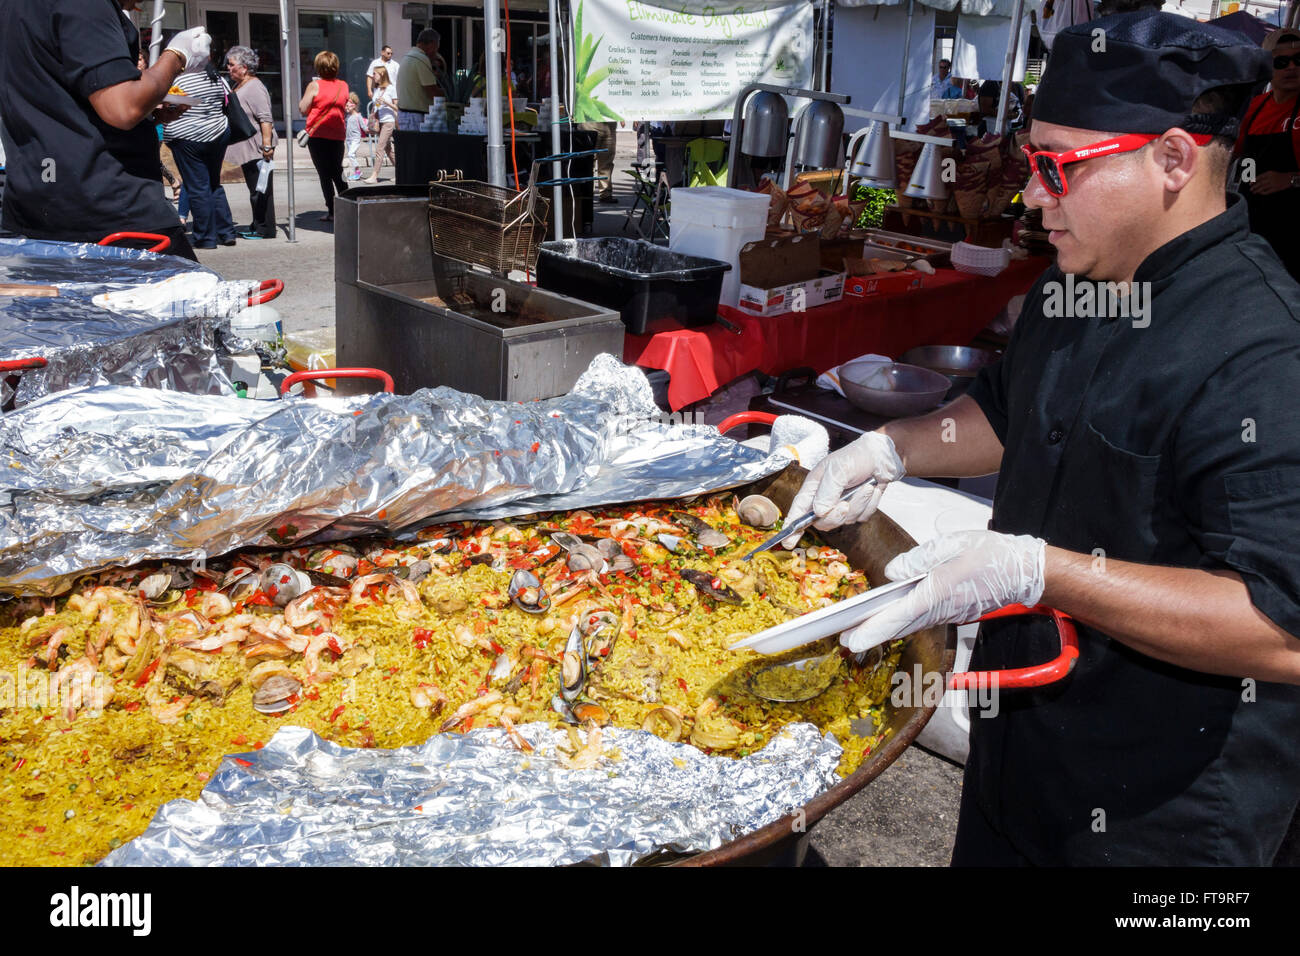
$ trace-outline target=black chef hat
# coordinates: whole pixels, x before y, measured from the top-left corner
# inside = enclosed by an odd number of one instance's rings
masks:
[[[1033,108],[1034,119],[1070,127],[1120,133],[1160,133],[1177,126],[1192,132],[1235,137],[1249,96],[1241,96],[1241,108],[1233,115],[1223,113],[1191,115],[1192,105],[1205,91],[1227,86],[1255,89],[1272,78],[1271,56],[1241,34],[1156,10],[1104,17],[1070,27],[1057,34]]]

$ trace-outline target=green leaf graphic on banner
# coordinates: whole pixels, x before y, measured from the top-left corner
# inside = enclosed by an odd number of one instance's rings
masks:
[[[573,114],[573,121],[578,123],[589,122],[622,121],[623,117],[593,95],[594,90],[610,75],[609,66],[603,66],[589,73],[594,57],[604,39],[604,35],[596,39],[583,31],[582,21],[583,5],[580,1],[574,17],[574,32],[576,47],[575,77],[576,97]]]

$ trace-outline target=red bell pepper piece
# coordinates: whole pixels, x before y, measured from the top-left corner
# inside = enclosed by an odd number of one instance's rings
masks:
[[[145,685],[156,670],[160,663],[161,656],[149,664],[135,681],[135,687],[141,687]]]

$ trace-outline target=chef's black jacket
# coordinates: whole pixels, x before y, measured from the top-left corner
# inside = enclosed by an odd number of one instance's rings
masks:
[[[88,100],[91,93],[138,77],[139,34],[115,0],[0,0],[0,124],[8,169],[0,224],[7,231],[35,238],[94,242],[115,231],[156,231],[177,226],[176,210],[163,197],[157,128],[148,118],[130,131],[117,130],[100,119]]]
[[[1245,203],[1230,194],[1228,211],[1162,246],[1141,263],[1134,281],[1152,283],[1148,328],[1124,318],[1048,318],[1045,284],[1064,280],[1053,265],[1029,294],[1002,361],[980,375],[970,390],[1004,446],[991,527],[1000,532],[1036,535],[1063,549],[1143,564],[1231,570],[1243,576],[1255,607],[1288,633],[1300,636],[1300,380],[1300,291],[1264,240],[1250,233]],[[1156,661],[1091,628],[1079,627],[1080,659],[1072,675],[1046,689],[1002,692],[996,718],[971,710],[971,745],[964,783],[988,821],[1019,853],[1035,864],[1268,864],[1276,853],[1300,797],[1300,686],[1254,682],[1249,673],[1220,678]],[[985,623],[973,653],[972,670],[1020,666],[1053,658],[1059,645],[1054,628],[1041,618]]]

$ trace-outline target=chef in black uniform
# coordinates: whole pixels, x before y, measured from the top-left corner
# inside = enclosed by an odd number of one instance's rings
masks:
[[[880,498],[879,486],[840,499],[844,491],[874,475],[881,484],[911,474],[949,476],[1000,474],[990,530],[941,536],[893,560],[885,570],[890,578],[927,574],[915,592],[840,638],[857,651],[935,624],[969,621],[1001,605],[1042,603],[1072,614],[1079,624],[1080,661],[1069,676],[1043,689],[1000,692],[997,715],[974,708],[953,864],[1268,864],[1276,854],[1300,797],[1300,426],[1293,404],[1300,379],[1300,288],[1249,225],[1244,201],[1224,191],[1232,146],[1249,96],[1269,77],[1271,56],[1238,35],[1173,15],[1145,12],[1102,18],[1058,33],[1030,126],[1034,172],[1024,194],[1027,205],[1039,207],[1059,257],[1030,292],[1001,362],[982,372],[967,395],[928,415],[892,423],[837,452],[812,471],[790,513],[814,509],[826,528],[863,518]],[[1046,618],[1017,617],[983,624],[970,667],[982,670],[1028,665],[1054,658],[1060,642]],[[1132,296],[1089,307],[1081,289],[1124,280]]]
[[[211,38],[201,26],[177,34],[154,65],[142,72],[137,65],[141,37],[123,10],[134,8],[137,0],[0,0],[0,129],[8,165],[0,230],[35,238],[92,243],[114,232],[129,231],[164,234],[173,240],[169,253],[196,258],[172,206],[164,197],[154,113],[179,73],[201,70],[207,63]],[[178,117],[182,108],[163,107],[157,121]]]

